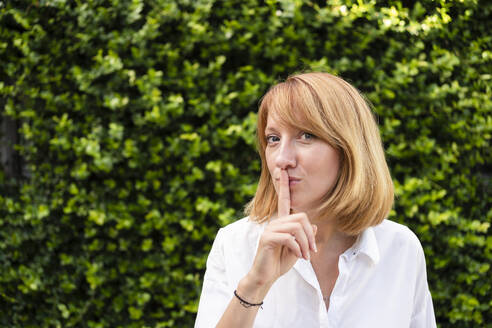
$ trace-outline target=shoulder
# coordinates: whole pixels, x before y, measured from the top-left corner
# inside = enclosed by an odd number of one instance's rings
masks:
[[[378,225],[373,227],[374,230],[378,238],[393,240],[398,240],[404,242],[412,243],[416,243],[420,244],[419,240],[415,233],[406,226],[402,224],[392,221],[386,219]]]
[[[230,286],[236,286],[238,281],[248,272],[252,264],[260,236],[264,229],[265,224],[260,224],[246,217],[219,229],[213,244],[207,260],[207,271],[212,272],[220,272],[226,275]],[[209,276],[213,275],[210,272]]]
[[[227,225],[227,226],[220,228],[217,234],[216,241],[222,244],[229,244],[237,246],[248,246],[255,245],[259,237],[264,229],[265,223],[258,223],[252,220],[248,217],[245,217]]]
[[[406,253],[408,255],[412,255],[416,257],[423,257],[423,252],[421,244],[416,234],[406,226],[386,219],[380,224],[373,227],[378,244],[378,245],[383,252],[385,250],[393,252],[397,251]]]
[[[220,228],[219,230],[222,234],[229,235],[237,236],[237,237],[245,235],[256,234],[263,232],[264,224],[251,220],[249,217],[245,217]]]
[[[222,231],[229,233],[235,233],[255,230],[262,226],[262,224],[258,223],[257,222],[252,220],[248,217],[244,217],[233,222],[221,228]]]

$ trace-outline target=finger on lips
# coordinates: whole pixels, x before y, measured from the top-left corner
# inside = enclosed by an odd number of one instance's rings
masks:
[[[294,215],[290,215],[290,209],[291,203],[290,199],[289,176],[285,169],[281,169],[280,174],[278,194],[278,214],[279,218],[285,217],[285,219],[275,222],[271,228],[273,232],[293,235],[281,239],[286,243],[285,245],[294,251],[298,257],[302,257],[309,261],[310,257],[310,251],[317,252],[315,237],[317,227],[311,224],[305,213],[299,213]],[[297,252],[292,249],[293,244],[297,245]]]
[[[287,233],[289,232],[295,237],[294,241],[298,243],[305,259],[310,260],[310,253],[309,249],[316,250],[312,228],[305,215],[303,215],[305,222],[297,220],[297,225],[292,225],[288,227],[283,227],[280,231]],[[280,172],[280,176],[278,198],[278,216],[282,217],[290,215],[290,200],[289,177],[287,171],[281,168]]]
[[[287,171],[282,169],[280,172],[279,190],[278,197],[278,213],[279,217],[285,216],[290,214],[290,196],[289,183],[289,179]]]

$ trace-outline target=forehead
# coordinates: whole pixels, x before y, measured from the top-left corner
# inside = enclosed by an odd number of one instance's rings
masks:
[[[263,116],[265,121],[275,121],[276,123],[298,127],[306,127],[306,125],[312,125],[313,121],[318,119],[319,102],[316,95],[314,95],[312,90],[304,83],[292,80],[287,82],[281,83],[269,90],[262,101]]]
[[[288,115],[282,115],[284,114],[277,111],[269,111],[267,115],[265,130],[274,129],[284,128],[291,129],[299,129],[310,125],[302,113],[298,112],[288,113]]]
[[[312,131],[314,127],[312,120],[313,118],[304,110],[302,105],[290,102],[282,101],[282,100],[275,103],[267,109],[265,124],[265,130],[291,129],[308,131]]]

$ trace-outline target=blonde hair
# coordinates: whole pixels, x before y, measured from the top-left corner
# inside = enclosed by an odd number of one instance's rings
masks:
[[[315,135],[326,142],[338,151],[340,159],[340,167],[337,181],[330,192],[325,197],[319,211],[321,217],[329,216],[336,218],[339,230],[351,235],[357,235],[368,227],[379,224],[388,214],[393,204],[394,188],[386,162],[377,124],[368,103],[358,90],[342,79],[327,73],[312,72],[290,76],[286,81],[275,85],[266,93],[261,102],[258,114],[257,129],[257,142],[262,165],[258,187],[255,195],[244,211],[252,220],[263,222],[272,216],[277,210],[277,195],[266,163],[265,152],[266,145],[265,130],[269,113],[274,112],[285,123]]]

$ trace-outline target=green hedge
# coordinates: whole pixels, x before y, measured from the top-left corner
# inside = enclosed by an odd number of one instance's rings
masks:
[[[19,128],[20,141],[14,147],[23,160],[22,176],[15,178],[0,168],[0,327],[181,327],[193,325],[206,258],[217,228],[241,217],[242,206],[254,195],[260,164],[254,145],[255,114],[259,99],[271,84],[298,70],[321,69],[348,79],[369,97],[378,115],[387,156],[396,187],[397,200],[389,219],[407,224],[419,235],[426,253],[430,285],[439,327],[492,327],[490,271],[492,240],[488,233],[492,215],[491,171],[492,93],[492,2],[484,0],[440,1],[349,1],[251,0],[232,1],[194,0],[138,0],[86,1],[44,0],[0,2],[0,105],[3,121],[12,120]]]

